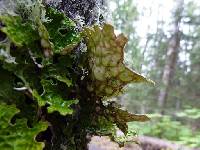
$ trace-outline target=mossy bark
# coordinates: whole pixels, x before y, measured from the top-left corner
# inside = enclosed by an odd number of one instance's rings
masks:
[[[97,106],[96,101],[90,101],[91,99],[95,99],[91,93],[88,93],[86,85],[87,80],[82,81],[80,80],[77,84],[79,85],[74,94],[79,95],[79,105],[76,109],[76,114],[73,116],[68,116],[64,117],[56,113],[44,116],[46,117],[44,118],[50,122],[51,126],[47,131],[38,136],[38,139],[42,140],[43,139],[50,139],[46,141],[46,145],[45,150],[57,150],[61,149],[72,150],[84,150],[88,149],[87,145],[90,139],[90,136],[86,129],[89,122],[95,115],[94,113]],[[46,0],[46,4],[56,8],[57,9],[62,11],[70,18],[75,22],[78,30],[82,30],[82,26],[90,26],[94,24],[100,24],[104,22],[103,15],[104,14],[100,14],[100,10],[104,8],[105,3],[104,0],[63,0],[59,2],[56,0]],[[81,43],[76,49],[77,61],[78,61],[82,47],[83,48]],[[42,113],[47,115],[45,108]],[[81,70],[75,70],[78,72]],[[97,105],[102,105],[102,103]],[[73,63],[76,65],[76,62]]]

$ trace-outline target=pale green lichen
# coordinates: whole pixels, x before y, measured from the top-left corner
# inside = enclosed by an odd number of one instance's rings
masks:
[[[19,149],[42,149],[44,144],[34,141],[35,136],[41,131],[45,130],[47,127],[46,123],[37,122],[41,119],[49,122],[49,130],[39,135],[39,140],[47,142],[45,149],[59,149],[61,145],[65,144],[68,149],[85,149],[86,139],[86,135],[96,133],[114,135],[115,125],[125,133],[127,132],[127,121],[144,121],[148,120],[148,116],[130,114],[125,111],[115,107],[110,101],[106,101],[108,105],[103,104],[104,97],[109,97],[117,95],[121,92],[123,87],[130,82],[151,82],[151,81],[127,68],[123,62],[124,57],[123,50],[128,39],[123,35],[115,36],[113,27],[107,23],[102,28],[98,26],[94,26],[90,28],[84,28],[83,35],[86,39],[88,51],[84,53],[82,47],[77,44],[82,40],[76,28],[80,29],[65,14],[47,6],[42,5],[41,0],[17,0],[17,3],[13,5],[15,11],[14,14],[10,13],[0,13],[1,22],[6,26],[2,26],[0,30],[5,34],[9,42],[0,47],[0,77],[1,81],[0,92],[0,103],[3,102],[16,104],[21,111],[17,115],[23,120],[17,120],[15,125],[11,128],[11,135],[20,134],[21,138],[15,137],[9,140],[9,136],[2,134],[3,130],[0,130],[0,139],[6,139],[2,144],[18,145]],[[28,118],[29,125],[34,128],[30,129],[25,125]],[[7,61],[14,57],[14,61]],[[0,143],[0,149],[6,149],[1,147],[1,140]],[[31,133],[28,137],[25,133]],[[77,46],[76,52],[74,48]],[[28,142],[29,146],[25,146]],[[13,2],[15,0],[8,0]],[[17,130],[22,128],[24,130]],[[74,51],[71,53],[72,48]]]
[[[43,49],[43,54],[44,52],[45,57],[49,57],[53,55],[53,50],[52,52],[53,45],[50,41],[50,37],[48,32],[46,28],[43,24],[41,20],[39,18],[35,21],[37,21],[38,27],[38,32],[41,39],[40,40],[41,45]]]
[[[85,37],[88,49],[88,59],[90,68],[91,76],[93,83],[93,88],[92,88],[96,93],[99,96],[107,97],[114,96],[118,95],[126,84],[133,82],[137,83],[138,82],[143,82],[152,83],[154,82],[150,80],[126,67],[123,62],[124,58],[124,47],[127,42],[127,38],[122,34],[121,34],[117,36],[115,35],[113,26],[108,24],[104,24],[103,28],[100,27],[96,25],[90,28],[84,28],[83,32],[83,36]]]
[[[7,35],[7,36],[15,45],[20,47],[29,45],[33,43],[35,41],[39,39],[38,33],[34,29],[30,22],[23,22],[22,18],[19,16],[3,15],[5,16],[0,16],[0,21],[6,26],[1,28],[0,27],[0,31],[1,31]]]
[[[33,97],[37,100],[40,107],[45,106],[47,104],[50,106],[46,109],[48,109],[48,113],[52,113],[56,111],[57,111],[62,115],[72,114],[73,113],[73,109],[69,108],[72,106],[70,105],[77,104],[78,102],[78,100],[64,100],[62,96],[57,93],[59,93],[59,89],[56,89],[56,85],[53,85],[53,83],[51,83],[51,80],[42,80],[41,83],[43,87],[44,92],[40,95],[36,90],[33,90],[32,95],[33,93]]]
[[[44,148],[44,143],[38,142],[35,139],[36,135],[42,131],[46,130],[47,128],[47,123],[43,122],[40,122],[36,124],[33,128],[28,128],[27,125],[27,121],[28,120],[24,119],[17,120],[15,124],[11,124],[10,122],[14,115],[20,111],[13,105],[6,105],[4,102],[3,104],[0,100],[0,140],[0,149],[3,150],[19,150],[23,149],[23,150],[27,149],[32,150],[40,150]]]

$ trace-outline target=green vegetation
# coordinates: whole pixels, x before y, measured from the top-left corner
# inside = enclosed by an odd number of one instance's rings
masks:
[[[154,87],[143,85],[129,85],[126,93],[118,98],[118,102],[121,104],[131,112],[135,113],[160,114],[160,115],[151,119],[150,123],[144,124],[141,128],[141,123],[131,123],[129,131],[135,132],[134,124],[140,132],[136,134],[144,133],[146,135],[153,136],[179,142],[194,147],[200,147],[199,142],[200,122],[199,118],[200,98],[200,84],[199,80],[200,66],[200,29],[199,31],[200,17],[200,3],[194,0],[182,1],[176,0],[171,3],[167,1],[159,1],[151,0],[147,1],[125,0],[111,0],[111,4],[113,23],[118,31],[125,33],[129,40],[125,53],[126,58],[125,61],[130,67],[138,70],[156,82],[156,86]],[[162,12],[166,9],[165,13]]]
[[[163,116],[158,114],[154,114],[152,115],[148,115],[151,117],[151,121],[147,123],[143,124],[144,123],[134,123],[136,122],[129,123],[129,132],[136,131],[134,132],[138,135],[143,135],[157,137],[162,139],[166,139],[174,142],[177,143],[190,146],[191,147],[200,147],[200,142],[199,140],[200,136],[200,132],[193,131],[189,126],[185,125],[180,121],[176,120],[173,120],[172,117],[168,116]],[[179,120],[181,119],[180,117]]]
[[[0,120],[1,118],[0,127],[0,140],[1,138],[0,147],[1,149],[12,150],[28,149],[31,150],[39,150],[45,147],[44,146],[44,145],[45,144],[36,142],[34,138],[40,132],[46,130],[47,126],[47,123],[40,122],[36,124],[35,124],[33,128],[27,128],[26,122],[28,121],[25,119],[18,119],[15,123],[14,125],[10,123],[10,121],[13,117],[15,114],[19,112],[15,106],[11,105],[7,105],[3,103],[1,103],[0,108]]]
[[[32,1],[31,0],[23,1],[20,0],[13,4],[12,10],[0,11],[0,34],[1,38],[0,45],[0,117],[0,149],[12,149],[16,150],[31,149],[65,149],[73,150],[78,149],[82,150],[87,148],[87,135],[108,135],[114,139],[116,129],[119,128],[126,134],[128,129],[127,122],[132,121],[146,121],[150,119],[146,116],[132,114],[122,109],[115,102],[108,99],[121,93],[124,86],[131,82],[143,82],[152,83],[154,82],[131,70],[124,65],[124,47],[127,41],[126,37],[122,34],[115,36],[113,25],[105,24],[101,27],[96,25],[91,27],[84,27],[82,32],[77,32],[75,23],[61,12],[49,6],[43,5],[40,0]],[[82,50],[79,44],[85,40],[87,51]]]

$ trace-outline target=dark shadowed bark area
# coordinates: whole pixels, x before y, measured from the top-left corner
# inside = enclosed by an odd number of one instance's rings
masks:
[[[173,26],[171,38],[170,37],[169,42],[167,50],[166,59],[164,68],[162,77],[162,81],[163,85],[159,93],[158,100],[158,106],[162,108],[164,107],[167,100],[168,93],[171,85],[170,84],[170,83],[172,80],[175,69],[176,64],[179,50],[180,40],[180,32],[179,28],[182,17],[183,5],[184,1],[182,0],[177,0],[175,8],[175,13]],[[164,110],[162,110],[162,113],[164,113]]]

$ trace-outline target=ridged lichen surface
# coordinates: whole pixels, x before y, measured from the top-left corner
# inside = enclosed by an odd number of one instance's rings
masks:
[[[102,28],[97,25],[90,27],[84,28],[83,35],[85,37],[88,49],[88,58],[91,75],[92,80],[92,84],[88,84],[88,90],[95,91],[98,96],[106,97],[117,96],[122,90],[125,85],[132,82],[136,83],[141,82],[154,83],[150,80],[132,70],[125,66],[124,61],[124,48],[128,40],[123,34],[115,35],[113,26],[109,24],[104,24]]]

